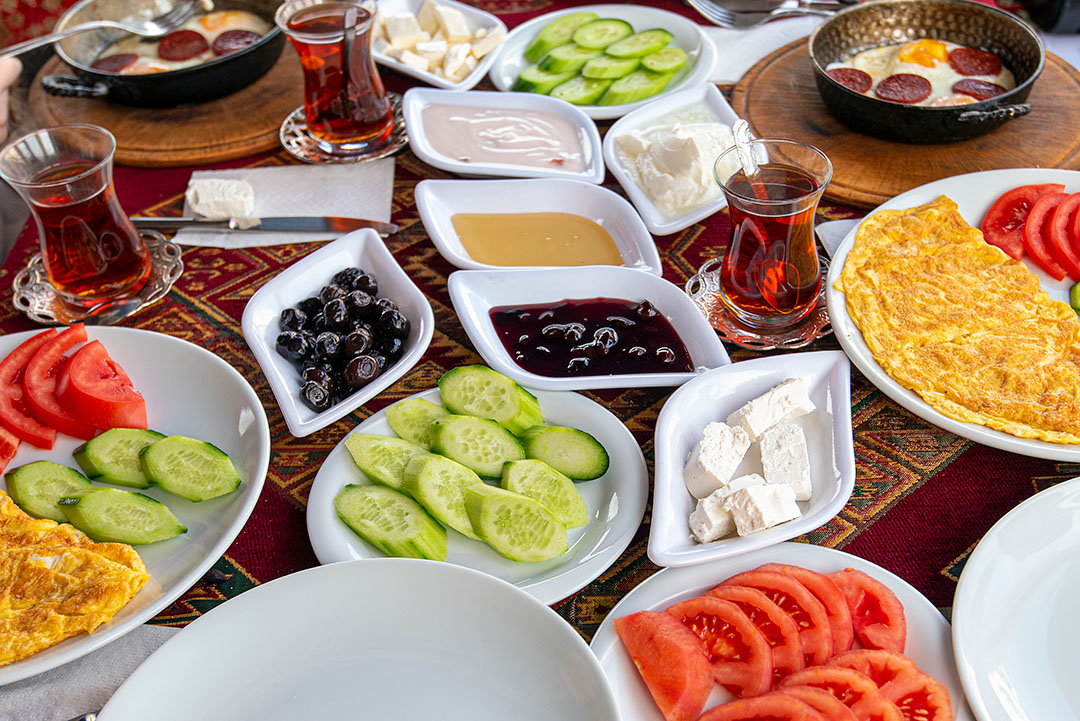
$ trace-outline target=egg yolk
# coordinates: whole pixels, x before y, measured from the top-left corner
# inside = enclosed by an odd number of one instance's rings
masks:
[[[243,17],[242,13],[235,11],[218,11],[207,14],[198,20],[198,24],[203,27],[206,31],[212,32],[223,28],[227,25],[243,26]]]
[[[929,68],[934,68],[938,61],[948,61],[948,49],[942,41],[924,39],[919,41],[905,43],[898,49],[897,59],[902,62],[917,64]]]

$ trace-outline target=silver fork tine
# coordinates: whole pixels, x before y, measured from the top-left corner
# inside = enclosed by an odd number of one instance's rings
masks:
[[[730,12],[705,0],[686,0],[688,4],[713,24],[721,27],[730,28],[734,26],[735,16]]]
[[[172,27],[177,27],[185,22],[195,13],[196,9],[197,0],[184,0],[175,5],[167,12],[156,19],[160,24]]]

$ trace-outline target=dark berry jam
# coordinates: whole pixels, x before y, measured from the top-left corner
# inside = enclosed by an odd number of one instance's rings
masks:
[[[639,302],[607,298],[564,300],[552,303],[512,307],[495,307],[490,312],[490,318],[504,346],[518,364],[527,371],[546,377],[564,377],[645,373],[690,372],[693,368],[687,350],[668,320],[647,300]]]

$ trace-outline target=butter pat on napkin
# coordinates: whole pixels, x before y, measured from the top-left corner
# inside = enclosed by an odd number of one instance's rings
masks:
[[[255,200],[254,191],[251,185],[245,180],[214,178],[191,179],[188,185],[185,196],[190,209],[198,215],[209,220],[226,220],[234,218],[254,218]]]

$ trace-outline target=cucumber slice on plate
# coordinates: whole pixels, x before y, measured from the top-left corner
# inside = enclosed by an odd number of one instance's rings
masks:
[[[445,561],[447,553],[447,539],[445,529],[426,512],[417,502],[400,492],[386,486],[347,484],[334,499],[335,509],[340,519],[359,536],[378,549],[391,556]]]
[[[74,452],[74,458],[89,479],[100,482],[138,488],[148,488],[151,484],[142,469],[139,454],[145,447],[166,437],[162,434],[151,430],[122,428],[115,428],[106,431],[77,448]]]
[[[657,73],[647,70],[639,69],[615,81],[599,100],[599,105],[619,105],[634,102],[654,96],[663,90],[670,81],[673,75],[672,73]]]
[[[528,92],[547,95],[558,85],[575,76],[575,71],[564,73],[548,73],[534,65],[522,71],[512,89],[517,92]]]
[[[542,461],[533,459],[505,463],[501,484],[503,489],[526,496],[538,501],[548,508],[565,527],[572,528],[583,526],[589,522],[589,513],[586,503],[570,478],[552,468]]]
[[[557,557],[565,553],[569,547],[566,529],[548,508],[534,499],[484,484],[465,488],[465,502],[467,513],[478,536],[499,554],[513,561],[538,562]]]
[[[538,400],[515,382],[503,375],[485,366],[476,365],[458,367],[444,374],[438,381],[439,390],[446,408],[455,414],[475,416],[494,420],[506,427],[512,433],[518,433],[534,425],[543,424],[543,419]]]
[[[39,518],[47,518],[60,523],[66,522],[67,518],[59,504],[60,499],[69,496],[74,496],[92,489],[92,484],[87,478],[74,469],[48,461],[37,461],[11,470],[5,476],[8,496],[26,513]]]
[[[544,57],[539,64],[539,68],[545,72],[554,73],[576,72],[585,65],[588,61],[601,55],[603,51],[583,48],[574,43],[570,43],[555,48]]]
[[[633,34],[633,27],[627,22],[619,19],[607,18],[602,18],[585,23],[576,29],[572,36],[572,40],[581,47],[601,50]]]
[[[242,481],[226,452],[209,443],[181,436],[172,436],[148,445],[140,451],[139,456],[143,471],[150,483],[168,492],[194,502],[202,502],[234,492],[240,487]]]
[[[593,105],[604,93],[614,81],[607,79],[593,79],[577,76],[557,86],[551,93],[551,96],[576,105]]]
[[[648,70],[659,73],[673,73],[685,66],[687,59],[686,53],[681,49],[674,47],[668,47],[641,58],[641,66]]]
[[[656,52],[666,47],[672,41],[672,34],[664,29],[652,29],[634,34],[608,46],[605,51],[608,55],[619,58],[642,57]]]
[[[641,61],[637,58],[616,58],[606,55],[601,55],[585,63],[581,71],[581,76],[592,79],[616,79],[628,74],[636,69]]]
[[[609,457],[603,446],[591,435],[578,429],[553,426],[537,426],[526,431],[519,436],[528,458],[539,459],[575,481],[590,480],[600,477],[607,471],[609,464]]]
[[[444,524],[470,538],[478,540],[465,510],[464,491],[466,487],[483,482],[477,474],[465,466],[450,459],[436,454],[413,456],[405,469],[402,489],[420,503],[431,515]]]
[[[392,430],[401,438],[426,449],[430,449],[430,439],[429,428],[431,423],[450,414],[441,406],[421,398],[412,397],[402,400],[386,409],[386,418]]]
[[[404,470],[413,456],[425,454],[427,450],[404,439],[368,434],[352,433],[344,442],[353,460],[363,473],[374,482],[397,489],[402,486]]]
[[[143,494],[132,491],[110,488],[94,488],[77,496],[62,498],[59,504],[68,521],[95,541],[123,543],[131,545],[142,545],[168,539],[183,533],[187,530],[164,504]]]
[[[516,437],[500,424],[489,419],[460,415],[454,415],[431,424],[432,450],[464,465],[483,477],[495,478],[500,477],[504,462],[525,459],[525,451]]]
[[[577,12],[565,15],[550,22],[541,29],[536,37],[524,52],[525,59],[533,63],[537,63],[554,48],[569,42],[575,31],[582,25],[599,17],[595,12]]]

